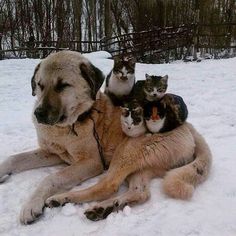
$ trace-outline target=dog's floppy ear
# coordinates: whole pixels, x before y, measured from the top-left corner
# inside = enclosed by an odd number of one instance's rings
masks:
[[[105,78],[102,72],[96,67],[90,63],[88,64],[82,63],[80,66],[81,73],[83,77],[88,83],[91,89],[91,96],[94,101],[96,99],[96,95],[98,91],[102,85],[104,81]]]
[[[35,92],[36,89],[36,87],[35,76],[36,74],[39,69],[40,65],[40,62],[36,67],[34,71],[33,77],[31,79],[32,95],[33,96],[37,95],[36,94],[36,90]]]

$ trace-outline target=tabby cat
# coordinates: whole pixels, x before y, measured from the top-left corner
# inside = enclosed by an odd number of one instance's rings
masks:
[[[106,85],[105,92],[110,98],[115,106],[121,106],[128,98],[133,89],[135,82],[135,60],[132,58],[116,58],[114,62],[114,66],[112,70],[108,75],[106,79]]]
[[[164,95],[167,89],[168,83],[168,75],[162,76],[164,77],[160,76],[151,75],[145,74],[146,80],[143,80],[137,81],[134,87],[133,93],[133,97],[137,98],[141,101],[150,101],[148,102],[156,101],[160,100]]]

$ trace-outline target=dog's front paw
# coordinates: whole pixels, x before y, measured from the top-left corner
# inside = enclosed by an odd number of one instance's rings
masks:
[[[32,199],[26,204],[24,206],[21,211],[20,216],[20,222],[23,224],[30,224],[37,220],[42,214],[43,212],[44,205],[44,201],[40,199]]]
[[[64,206],[65,204],[70,202],[68,198],[65,194],[58,194],[56,195],[55,195],[51,197],[48,198],[45,203],[45,206],[51,208],[55,207]]]
[[[95,207],[91,209],[86,210],[84,213],[87,218],[93,221],[96,221],[101,220],[107,218],[107,216],[113,212],[114,210],[114,206],[107,206],[106,208],[100,207]]]

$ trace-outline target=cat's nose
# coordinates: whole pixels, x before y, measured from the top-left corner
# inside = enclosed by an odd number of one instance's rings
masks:
[[[157,97],[157,94],[155,93],[152,95],[155,97]]]
[[[121,76],[121,78],[120,76],[121,80],[125,81],[129,79],[125,76]]]

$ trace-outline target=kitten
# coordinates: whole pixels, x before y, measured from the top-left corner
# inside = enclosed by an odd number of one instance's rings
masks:
[[[105,92],[110,98],[115,106],[121,106],[125,100],[127,100],[134,86],[135,82],[135,62],[133,58],[127,58],[121,59],[119,58],[114,60],[114,66],[112,70],[108,75],[106,79],[106,85]]]
[[[170,131],[184,123],[186,121],[188,114],[188,110],[186,105],[184,101],[180,96],[173,94],[165,94],[163,98],[161,100],[152,102],[147,102],[144,107],[144,117],[146,124],[147,129],[151,132],[154,133],[160,132],[161,133],[165,132]]]
[[[168,83],[168,75],[162,76],[164,77],[160,76],[151,75],[145,74],[146,80],[142,80],[138,81],[137,82],[134,87],[134,93],[133,91],[134,97],[139,97],[139,99],[144,101],[145,100],[151,102],[160,100],[164,95],[167,89]]]
[[[121,118],[121,126],[123,131],[127,136],[132,137],[137,137],[143,135],[146,131],[145,123],[143,117],[143,109],[139,103],[135,100],[131,100],[123,105],[123,107],[121,107],[122,111]]]
[[[153,75],[151,76],[147,74],[145,75],[146,79],[144,84],[144,88],[145,98],[149,101],[157,101],[161,99],[164,95],[167,89],[168,83],[167,85],[168,79],[168,75],[163,76],[155,76]]]

